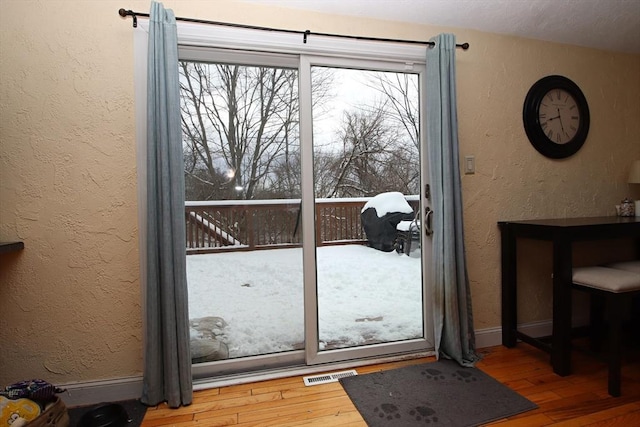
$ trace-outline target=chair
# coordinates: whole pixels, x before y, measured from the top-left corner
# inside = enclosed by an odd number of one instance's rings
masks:
[[[397,253],[403,253],[409,256],[411,251],[413,242],[420,243],[420,221],[417,216],[412,220],[404,220],[399,222],[396,227],[397,233],[396,240],[394,246]]]
[[[616,397],[620,396],[621,370],[621,332],[623,317],[622,315],[626,300],[640,294],[640,273],[621,269],[597,266],[573,268],[573,288],[580,291],[589,292],[592,310],[591,314],[592,328],[597,327],[594,323],[599,322],[601,308],[598,305],[598,301],[604,301],[609,307],[609,321],[608,334],[609,338],[608,359],[608,391],[610,395]]]
[[[631,261],[619,262],[606,265],[607,267],[634,272],[640,274],[640,260]],[[631,323],[633,325],[640,325],[640,296],[633,297],[632,306],[632,312]],[[640,342],[640,328],[637,327],[632,329],[634,337],[632,337]]]
[[[640,274],[640,260],[635,260],[633,261],[620,262],[609,264],[608,263],[607,267],[622,270],[629,271]]]

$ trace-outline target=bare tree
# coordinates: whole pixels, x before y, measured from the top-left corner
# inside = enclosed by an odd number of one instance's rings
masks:
[[[297,70],[293,69],[236,65],[181,62],[181,103],[187,198],[203,200],[214,199],[253,198],[258,194],[262,197],[300,197],[300,173],[299,108]],[[333,76],[326,70],[319,70],[313,83],[312,98],[314,107],[319,106],[328,95],[327,86]]]
[[[262,185],[274,162],[280,161],[298,143],[298,108],[296,71],[291,69],[180,62],[182,123],[185,151],[185,170],[188,180],[196,180],[211,186],[210,197],[220,199],[233,198],[234,194],[242,198],[251,198],[257,188]]]
[[[404,130],[417,150],[419,147],[419,115],[420,111],[419,104],[419,94],[418,79],[416,75],[405,73],[389,73],[382,72],[373,74],[368,84],[369,87],[377,91],[383,96],[384,101],[384,108],[388,115],[387,117]]]
[[[245,198],[287,198],[300,197],[301,185],[299,126],[299,105],[296,69],[188,62],[181,62],[181,102],[187,199],[198,200]],[[417,79],[402,73],[374,73],[369,85],[377,90],[380,96],[376,102],[345,112],[342,123],[336,134],[337,141],[329,147],[316,147],[314,157],[316,194],[320,197],[348,197],[372,195],[385,191],[403,191],[406,195],[419,190],[418,132]],[[329,68],[313,67],[312,96],[314,119],[321,114],[323,101],[332,95],[332,72]]]
[[[339,150],[316,150],[314,157],[316,165],[316,196],[321,197],[347,197],[368,196],[387,191],[403,191],[397,184],[399,179],[389,179],[388,174],[393,172],[395,168],[405,168],[405,164],[394,164],[402,150],[397,145],[398,135],[393,126],[389,126],[386,117],[386,113],[382,107],[368,111],[358,110],[344,112],[344,121],[338,134],[341,145]]]

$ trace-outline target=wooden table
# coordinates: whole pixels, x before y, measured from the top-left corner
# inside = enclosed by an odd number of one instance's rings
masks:
[[[620,238],[635,238],[637,255],[640,255],[640,217],[605,217],[549,219],[517,221],[498,221],[501,233],[502,299],[502,344],[507,347],[514,347],[519,339],[550,353],[552,366],[555,373],[563,376],[571,374],[571,294],[572,272],[572,242]],[[551,343],[541,341],[517,330],[517,254],[518,238],[522,238],[551,241],[553,249],[553,324]]]

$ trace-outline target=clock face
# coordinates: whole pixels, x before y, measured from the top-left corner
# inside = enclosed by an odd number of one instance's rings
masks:
[[[575,99],[570,93],[562,89],[554,89],[547,92],[542,99],[539,106],[538,115],[539,122],[542,129],[546,136],[553,142],[557,144],[565,144],[570,142],[575,136],[578,130],[580,122],[580,112]]]
[[[523,109],[523,122],[526,135],[535,149],[545,156],[555,159],[561,159],[569,157],[576,153],[583,145],[589,132],[590,116],[586,98],[578,86],[566,77],[555,75],[542,78],[532,85],[525,98]]]

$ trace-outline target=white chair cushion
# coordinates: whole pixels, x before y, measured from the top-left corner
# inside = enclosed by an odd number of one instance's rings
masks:
[[[618,293],[640,290],[640,274],[628,271],[617,269],[595,266],[591,267],[582,267],[573,269],[573,283],[584,286],[611,292]]]
[[[640,260],[635,260],[637,261],[631,261],[614,263],[607,265],[607,267],[612,268],[628,271],[629,271],[640,274]]]

